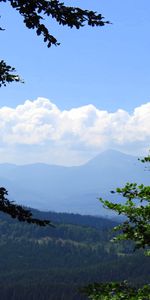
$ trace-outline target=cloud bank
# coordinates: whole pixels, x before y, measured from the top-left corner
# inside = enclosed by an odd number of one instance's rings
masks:
[[[98,109],[92,104],[80,107],[62,111],[53,103],[49,100],[44,98],[39,98],[34,101],[27,100],[24,104],[20,105],[15,108],[5,107],[0,108],[0,162],[5,161],[21,163],[40,161],[51,163],[65,164],[68,165],[82,163],[105,149],[112,148],[134,154],[139,154],[150,147],[150,102],[135,108],[131,114],[124,110],[120,109],[112,113]]]

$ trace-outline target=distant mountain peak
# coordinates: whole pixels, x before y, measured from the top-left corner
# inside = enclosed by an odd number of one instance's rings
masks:
[[[111,149],[107,149],[109,150],[106,150],[102,152],[92,159],[88,161],[86,165],[98,165],[99,163],[103,163],[102,164],[106,162],[107,161],[111,161],[115,163],[118,161],[116,160],[129,160],[127,161],[137,159],[137,157],[127,154],[117,150]]]
[[[108,149],[100,153],[100,156],[102,154],[117,155],[127,156],[134,157],[133,155],[125,153],[119,150],[113,149]]]

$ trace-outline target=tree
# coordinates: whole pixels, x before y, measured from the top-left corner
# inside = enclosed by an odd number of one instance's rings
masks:
[[[47,47],[51,47],[53,45],[58,46],[60,44],[54,36],[50,33],[48,28],[44,25],[43,20],[44,22],[44,16],[54,19],[60,25],[67,26],[71,28],[76,27],[74,28],[79,29],[86,24],[90,26],[103,26],[110,23],[108,21],[104,21],[104,17],[100,14],[93,11],[88,10],[84,10],[80,8],[76,7],[66,6],[58,0],[49,0],[51,1],[43,0],[0,0],[0,2],[9,2],[12,7],[18,11],[23,18],[23,22],[24,22],[27,28],[36,30],[37,36],[42,35],[46,44],[47,42]],[[8,65],[2,59],[0,62],[0,86],[4,85],[4,87],[8,83],[15,81],[17,82],[21,81],[20,77],[14,73],[16,69]],[[3,31],[4,29],[0,26],[0,30]]]
[[[113,239],[114,241],[129,240],[134,242],[134,250],[142,248],[146,250],[144,254],[150,255],[150,190],[150,186],[138,185],[135,183],[128,183],[122,188],[117,188],[116,191],[111,193],[117,193],[125,198],[126,200],[124,204],[118,203],[114,203],[107,200],[100,199],[105,208],[111,209],[121,215],[125,216],[125,221],[120,225],[114,228],[115,231],[119,231],[119,234]],[[121,283],[112,282],[108,283],[100,283],[91,284],[82,291],[89,296],[89,299],[96,300],[118,300],[122,299],[127,300],[150,300],[150,285],[145,285],[140,288],[130,286],[126,281]],[[146,163],[150,163],[150,154],[148,156],[142,159],[141,162]]]

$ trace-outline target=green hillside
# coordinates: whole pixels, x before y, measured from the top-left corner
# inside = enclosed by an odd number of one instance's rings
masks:
[[[0,223],[0,281],[1,299],[6,300],[32,300],[36,299],[41,300],[81,300],[87,298],[79,293],[79,288],[91,282],[129,279],[132,282],[145,282],[150,281],[149,262],[149,258],[141,256],[140,252],[136,254],[132,255],[132,246],[128,244],[120,245],[109,243],[112,236],[112,229],[116,222],[107,219],[69,214],[44,213],[34,212],[39,216],[50,217],[56,227],[55,228],[49,227],[42,228],[18,222],[1,214]]]

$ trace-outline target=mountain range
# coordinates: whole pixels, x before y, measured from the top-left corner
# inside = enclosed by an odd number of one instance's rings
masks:
[[[139,161],[137,157],[129,155],[113,150],[107,150],[85,164],[80,166],[66,167],[39,163],[24,165],[17,165],[5,163],[0,165],[0,185],[5,187],[9,193],[9,199],[21,204],[27,206],[47,211],[66,212],[94,215],[109,215],[108,211],[104,209],[98,200],[99,196],[109,200],[117,196],[110,194],[110,191],[122,186],[127,182],[132,182],[143,183],[149,186],[149,172],[145,170],[145,166],[141,163]]]

